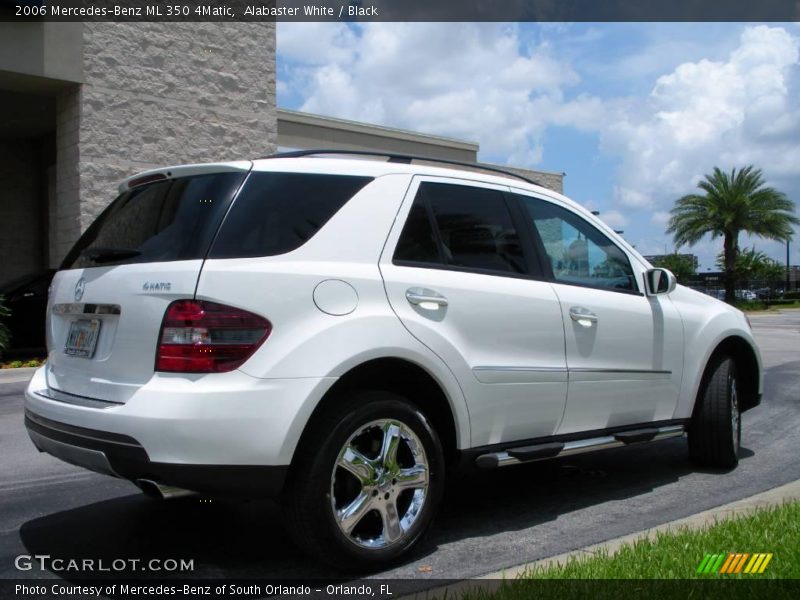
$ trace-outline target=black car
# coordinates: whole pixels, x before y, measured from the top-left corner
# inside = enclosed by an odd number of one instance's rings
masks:
[[[3,352],[4,358],[30,356],[44,357],[46,353],[45,332],[45,321],[49,287],[56,270],[49,269],[23,276],[0,285],[0,296],[5,297],[5,304],[12,314],[1,319],[9,329],[11,334],[10,347]]]

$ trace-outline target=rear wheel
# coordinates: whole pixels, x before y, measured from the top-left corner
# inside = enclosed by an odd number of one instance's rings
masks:
[[[696,407],[689,428],[689,449],[692,460],[699,465],[712,467],[731,468],[737,466],[741,435],[741,417],[735,361],[727,356],[717,356],[709,365],[699,392]]]
[[[381,567],[408,552],[427,530],[433,518],[443,490],[444,462],[438,437],[422,413],[402,397],[386,392],[357,392],[315,421],[309,436],[304,436],[303,448],[299,448],[283,500],[291,536],[300,547],[341,569],[353,571]]]

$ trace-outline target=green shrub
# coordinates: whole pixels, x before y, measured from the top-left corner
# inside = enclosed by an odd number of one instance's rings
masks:
[[[741,310],[763,310],[767,308],[763,301],[756,300],[754,301],[738,301],[733,305],[737,308]]]
[[[783,299],[788,300],[800,300],[800,291],[788,291],[783,294]]]
[[[780,299],[770,300],[770,305],[775,306],[794,306],[798,304],[798,300],[794,299],[787,299],[783,298],[785,299]]]

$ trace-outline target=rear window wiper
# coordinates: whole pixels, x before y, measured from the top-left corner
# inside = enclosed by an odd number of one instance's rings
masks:
[[[93,247],[82,251],[81,255],[96,263],[102,263],[113,262],[123,260],[137,256],[142,253],[138,250],[123,248],[99,247]]]

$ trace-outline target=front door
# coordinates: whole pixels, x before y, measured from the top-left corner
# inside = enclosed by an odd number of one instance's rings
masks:
[[[521,194],[516,196],[534,228],[540,252],[548,257],[553,288],[559,299],[564,324],[569,385],[566,411],[557,433],[564,434],[672,419],[677,403],[682,375],[683,353],[683,331],[680,316],[667,296],[650,297],[643,293],[644,266],[626,252],[598,227],[570,208],[555,201]]]

